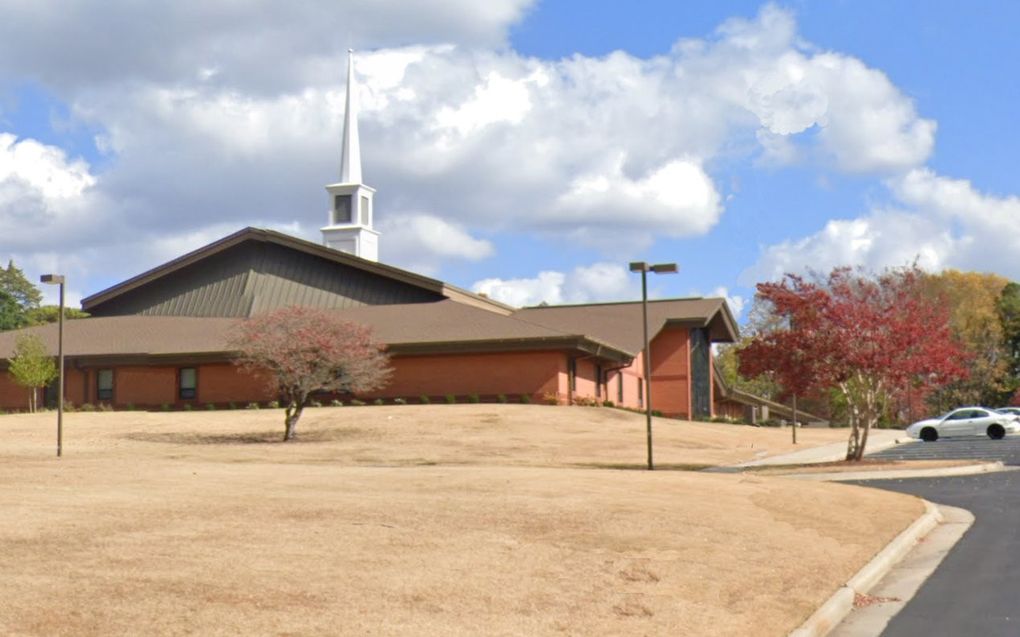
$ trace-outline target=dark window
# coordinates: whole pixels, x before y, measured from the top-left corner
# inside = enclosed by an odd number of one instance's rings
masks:
[[[183,400],[191,400],[196,398],[197,388],[197,372],[195,368],[181,368],[179,371],[179,398]]]
[[[97,400],[101,401],[113,399],[114,381],[114,374],[112,369],[101,369],[97,371]]]
[[[708,330],[704,328],[692,329],[690,334],[691,350],[690,358],[691,362],[691,382],[693,418],[709,418],[711,414],[711,380],[710,373],[711,357],[710,352],[711,344]]]
[[[576,384],[577,364],[575,359],[569,359],[568,364],[568,386],[570,391],[576,391]]]
[[[624,394],[623,381],[624,375],[620,371],[617,376],[618,380],[617,389],[618,398],[618,402],[622,407],[624,399]]]
[[[334,224],[350,223],[352,220],[352,195],[336,195],[334,198]]]
[[[603,370],[600,365],[596,367],[596,397],[601,399],[602,395],[603,375]]]
[[[638,378],[638,401],[639,407],[643,408],[644,406],[645,393],[644,388],[644,378]]]

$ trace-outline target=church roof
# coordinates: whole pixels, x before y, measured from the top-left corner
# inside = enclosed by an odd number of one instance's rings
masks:
[[[83,299],[82,309],[96,315],[138,314],[240,317],[293,304],[330,308],[351,307],[366,304],[434,301],[444,298],[508,315],[514,308],[438,280],[345,253],[308,241],[270,230],[248,227]],[[240,255],[239,250],[246,246],[273,246],[281,248],[271,255]]]
[[[447,299],[428,303],[377,305],[336,310],[343,318],[372,327],[377,341],[385,343],[394,355],[551,349],[577,350],[606,359],[627,362],[641,350],[640,302],[524,309],[508,316]],[[238,323],[236,318],[133,315],[79,319],[65,322],[65,356],[74,357],[136,359],[140,362],[154,362],[160,359],[193,356],[225,357],[230,351],[230,341]],[[650,302],[650,336],[676,321],[687,325],[711,327],[719,312],[729,313],[721,299],[684,299]],[[27,331],[39,335],[50,350],[56,351],[57,325],[48,325],[0,333],[0,360],[12,356],[17,335]]]

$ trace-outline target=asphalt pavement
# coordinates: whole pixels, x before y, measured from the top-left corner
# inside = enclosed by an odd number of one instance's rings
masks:
[[[917,495],[933,502],[967,509],[976,517],[974,524],[907,605],[889,624],[882,637],[915,637],[922,635],[1013,637],[1020,635],[1020,470],[971,476],[896,480],[870,480],[856,484]],[[1002,461],[1008,464],[1020,464],[1020,436],[1011,436],[1001,441],[975,439],[941,440],[934,443],[910,443],[870,456],[894,458],[976,458]]]
[[[934,442],[924,442],[918,441],[901,444],[868,455],[868,459],[914,460],[953,459],[968,459],[992,461],[1000,460],[1007,465],[1020,465],[1020,434],[1012,434],[1000,440],[993,440],[984,436],[977,436],[940,439]]]

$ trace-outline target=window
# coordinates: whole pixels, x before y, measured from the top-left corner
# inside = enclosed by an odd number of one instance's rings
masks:
[[[361,211],[361,223],[364,225],[371,225],[371,218],[370,201],[367,196],[361,196],[360,213]]]
[[[644,390],[644,378],[638,378],[638,404],[640,408],[644,408],[645,391]]]
[[[113,400],[114,375],[112,369],[102,369],[97,371],[97,401]]]
[[[596,385],[595,392],[597,398],[602,398],[603,374],[603,370],[600,364],[596,368]]]
[[[183,400],[192,400],[196,398],[197,390],[197,372],[195,368],[181,368],[179,371],[179,398]]]
[[[352,219],[352,199],[351,195],[336,195],[334,198],[334,224],[350,223]]]
[[[570,391],[576,391],[576,382],[577,366],[576,359],[569,359],[568,366],[568,386]]]
[[[622,372],[619,372],[617,376],[618,380],[617,387],[617,400],[618,404],[622,406],[624,401],[624,395],[623,380],[624,376]]]

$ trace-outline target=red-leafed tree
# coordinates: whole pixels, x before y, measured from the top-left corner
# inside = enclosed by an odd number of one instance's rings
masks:
[[[951,335],[948,310],[936,300],[921,292],[921,272],[915,268],[892,270],[878,276],[869,276],[847,268],[837,268],[824,280],[787,275],[781,282],[758,284],[758,295],[772,306],[776,314],[787,319],[782,327],[758,335],[740,354],[740,372],[750,377],[771,371],[789,393],[839,389],[847,405],[847,415],[851,429],[846,457],[849,461],[862,459],[870,429],[877,423],[888,397],[920,379],[930,385],[940,385],[963,376],[966,354]]]
[[[387,357],[380,345],[373,341],[371,330],[364,326],[343,320],[335,312],[303,307],[288,307],[240,322],[232,346],[238,353],[235,363],[254,374],[267,376],[286,404],[284,441],[291,440],[297,423],[312,394],[319,391],[340,392],[365,392],[384,386],[391,373]]]

